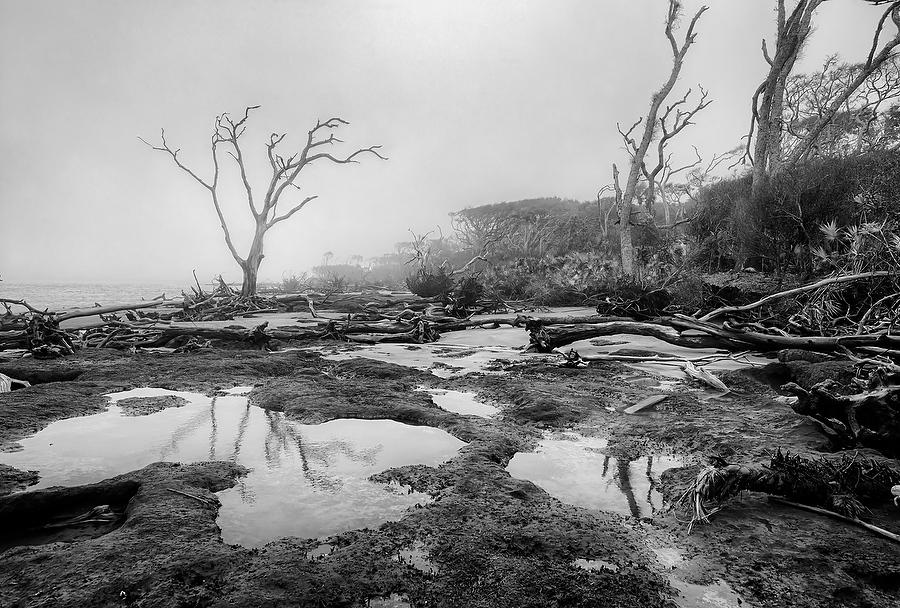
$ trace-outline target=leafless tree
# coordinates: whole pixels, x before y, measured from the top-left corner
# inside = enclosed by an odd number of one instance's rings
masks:
[[[599,189],[596,197],[598,214],[598,236],[597,243],[598,247],[607,240],[610,226],[610,222],[612,214],[616,209],[616,203],[615,198],[605,197],[603,195],[609,192],[615,192],[615,187],[611,184],[607,184]]]
[[[318,196],[308,195],[292,202],[290,208],[279,213],[279,205],[287,189],[301,189],[297,182],[303,169],[319,161],[341,164],[357,163],[360,156],[367,154],[386,160],[378,151],[382,147],[377,145],[359,149],[344,157],[336,156],[328,151],[333,144],[344,143],[334,135],[335,129],[350,124],[337,116],[317,123],[308,131],[305,144],[287,157],[278,150],[287,134],[272,133],[266,146],[267,156],[272,172],[260,207],[256,202],[249,180],[240,140],[245,131],[250,112],[261,106],[249,106],[238,120],[225,113],[216,117],[210,142],[213,170],[211,179],[205,179],[184,164],[179,156],[180,148],[172,148],[166,138],[165,129],[161,130],[160,143],[156,145],[139,138],[152,149],[168,154],[176,166],[191,177],[208,191],[220,223],[229,252],[242,270],[243,276],[241,296],[250,296],[256,293],[259,267],[264,257],[264,240],[267,233],[276,225],[289,219]],[[246,201],[255,226],[253,238],[247,255],[242,257],[235,246],[221,206],[220,193],[220,154],[223,150],[235,161],[246,196]]]
[[[765,78],[755,91],[751,105],[752,117],[747,142],[746,159],[753,163],[753,198],[757,198],[769,171],[775,172],[782,158],[782,140],[785,86],[801,51],[812,30],[812,17],[824,0],[800,0],[791,12],[787,13],[785,0],[777,0],[776,35],[774,55],[770,55],[766,40],[762,40],[762,54],[769,67]]]
[[[690,88],[681,99],[668,106],[662,117],[659,118],[660,135],[657,141],[657,163],[651,170],[642,162],[641,170],[647,184],[645,202],[648,212],[652,213],[653,206],[655,202],[657,190],[662,191],[673,176],[698,166],[702,161],[699,153],[695,147],[696,160],[686,165],[678,167],[672,167],[673,154],[667,151],[668,143],[688,126],[694,124],[692,120],[695,115],[707,107],[711,102],[708,98],[708,91],[700,87],[700,100],[692,107],[684,109],[692,92]],[[634,142],[626,139],[626,143],[633,145]],[[668,124],[671,117],[672,124]]]
[[[648,114],[634,123],[628,131],[619,130],[625,140],[631,158],[630,165],[623,190],[620,183],[618,167],[613,163],[613,178],[619,218],[622,272],[626,274],[634,274],[634,251],[632,235],[634,204],[638,190],[638,186],[645,171],[644,161],[648,151],[657,133],[660,119],[659,115],[665,101],[673,89],[679,77],[687,52],[696,40],[695,26],[708,7],[704,6],[698,10],[690,22],[683,41],[677,40],[674,31],[681,12],[681,3],[677,0],[670,0],[665,25],[665,34],[670,44],[673,62],[669,77],[658,91],[652,95]],[[680,126],[676,125],[671,131],[664,131],[661,137],[665,142],[690,123],[690,118],[705,105],[705,97],[693,112],[684,113],[680,106],[686,102],[687,94],[682,100],[670,106],[663,114],[663,122],[674,112],[679,116]],[[644,127],[640,139],[636,140],[632,135],[639,126]]]
[[[801,49],[811,33],[813,15],[824,0],[800,0],[791,13],[787,14],[784,0],[777,0],[777,30],[774,55],[770,55],[766,41],[762,42],[762,53],[769,67],[767,75],[755,92],[751,103],[752,118],[747,140],[746,159],[753,163],[752,199],[758,196],[769,174],[777,173],[783,162],[791,164],[807,156],[825,130],[850,97],[891,57],[893,50],[900,42],[900,1],[893,1],[879,20],[867,59],[854,73],[853,78],[832,83],[841,87],[832,90],[828,97],[828,103],[820,108],[817,115],[805,130],[803,141],[797,142],[786,158],[783,149],[785,106],[788,81]],[[898,28],[898,34],[878,49],[880,38],[889,17]],[[877,0],[871,4],[886,4]]]
[[[827,58],[820,71],[792,76],[786,85],[784,150],[789,159],[797,148],[809,142],[810,130],[816,127],[838,97],[845,98],[840,108],[828,126],[823,129],[813,147],[806,147],[806,154],[816,153],[827,156],[841,156],[860,153],[874,149],[890,147],[899,143],[890,140],[890,110],[900,98],[900,57],[894,55],[871,73],[856,90],[849,95],[844,94],[865,68],[864,64],[844,64],[834,55]]]
[[[893,50],[900,42],[900,0],[866,0],[872,5],[889,5],[878,22],[867,59],[853,79],[845,83],[844,89],[832,97],[831,102],[806,129],[802,140],[792,147],[789,155],[785,155],[784,148],[786,87],[797,59],[812,30],[813,15],[825,0],[799,0],[789,14],[784,0],[776,0],[776,35],[774,53],[770,54],[767,42],[762,41],[762,54],[770,69],[753,95],[751,106],[751,121],[744,159],[752,163],[752,179],[750,204],[757,204],[770,175],[777,173],[784,164],[791,165],[808,156],[825,129],[829,126],[846,101],[892,54]],[[742,267],[752,247],[748,241],[752,231],[746,231],[738,244],[736,266]],[[880,38],[888,18],[898,27],[898,34],[879,49]]]
[[[866,61],[852,71],[853,76],[845,82],[843,91],[831,99],[829,105],[823,110],[798,146],[794,148],[786,159],[787,164],[794,164],[798,161],[807,157],[818,141],[824,130],[828,127],[849,101],[865,83],[877,82],[879,77],[875,74],[893,57],[895,47],[900,46],[900,1],[893,1],[882,15],[877,25]],[[890,19],[896,28],[895,36],[888,40],[879,48],[881,35],[888,19]],[[884,2],[875,2],[875,4],[884,4]]]
[[[656,198],[655,192],[658,192],[658,197],[663,206],[665,227],[669,227],[673,221],[671,214],[673,206],[677,207],[675,222],[680,222],[682,205],[677,205],[681,198],[681,194],[685,187],[685,183],[679,184],[672,181],[675,177],[699,167],[703,161],[697,148],[693,147],[696,158],[691,162],[684,165],[673,167],[671,163],[671,154],[662,161],[660,170],[652,178],[652,190],[654,194],[648,195],[649,211],[652,212],[652,206]],[[652,176],[647,176],[649,182]]]

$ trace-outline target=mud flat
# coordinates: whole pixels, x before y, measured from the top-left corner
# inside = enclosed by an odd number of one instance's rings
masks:
[[[774,446],[811,454],[825,442],[817,428],[777,399],[772,375],[790,375],[788,368],[721,371],[733,393],[721,397],[667,375],[608,362],[577,370],[557,367],[553,355],[527,356],[513,349],[523,330],[470,330],[418,349],[355,346],[272,353],[210,350],[184,354],[87,352],[50,363],[23,359],[0,364],[0,372],[33,382],[33,387],[0,395],[0,518],[0,606],[366,606],[891,606],[900,603],[900,546],[830,519],[776,505],[753,493],[728,505],[711,523],[686,534],[685,514],[669,507],[702,463],[714,456],[736,461],[763,458]],[[66,425],[84,432],[77,457],[47,438]],[[655,393],[667,398],[632,416],[622,410]],[[174,391],[142,409],[138,388]],[[130,397],[141,416],[123,416],[107,395],[118,394],[119,403]],[[895,510],[874,513],[878,525],[900,532]],[[341,518],[341,511],[376,512],[370,519]],[[102,450],[118,450],[142,456],[131,461]],[[290,502],[306,506],[280,519]],[[253,511],[271,499],[278,504],[269,511]],[[138,441],[149,440],[153,448],[137,449]]]

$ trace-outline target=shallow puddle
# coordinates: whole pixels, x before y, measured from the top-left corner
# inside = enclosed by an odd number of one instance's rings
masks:
[[[430,560],[428,551],[424,544],[420,541],[415,541],[412,545],[400,549],[394,559],[399,562],[407,564],[420,571],[427,574],[435,574],[437,571],[437,566]]]
[[[472,415],[483,418],[489,418],[495,415],[499,412],[499,408],[478,401],[474,392],[438,389],[428,389],[422,388],[416,390],[421,390],[429,393],[434,404],[447,411],[463,415]]]
[[[440,378],[451,378],[477,372],[494,373],[498,361],[517,361],[526,356],[520,348],[528,343],[527,335],[522,328],[507,327],[498,329],[475,329],[447,334],[436,342],[418,345],[394,344],[358,345],[354,350],[335,352],[322,356],[328,360],[345,360],[359,357],[392,363],[430,372]]]
[[[40,471],[41,479],[32,489],[57,485],[72,486],[95,482],[160,461],[181,462],[220,460],[236,462],[252,470],[233,487],[218,494],[222,504],[218,519],[224,541],[253,547],[284,536],[318,537],[399,519],[407,508],[429,501],[429,497],[397,485],[376,484],[367,480],[370,475],[394,467],[412,464],[436,465],[453,457],[465,443],[439,429],[413,426],[387,420],[336,420],[316,425],[301,425],[286,419],[283,413],[264,410],[250,404],[245,396],[232,395],[209,398],[200,394],[153,389],[138,389],[110,395],[112,404],[105,413],[54,422],[35,435],[21,441],[21,451],[0,454],[0,461],[20,469]],[[116,401],[135,397],[154,397],[171,394],[186,399],[189,404],[139,417],[124,416]]]
[[[334,550],[334,546],[328,543],[318,544],[315,548],[306,551],[306,558],[311,561],[321,561],[330,557]]]
[[[665,577],[678,594],[674,601],[681,608],[738,608],[744,605],[742,598],[725,581],[718,579],[709,584],[688,583],[683,579],[688,578],[687,573],[692,572],[695,576],[699,572],[697,566],[685,558],[682,552],[677,547],[660,545],[647,539],[647,546],[656,555],[658,567],[662,570]]]
[[[409,608],[411,605],[405,597],[395,593],[388,596],[377,598],[371,598],[366,601],[366,606],[370,608]]]
[[[673,576],[669,580],[670,584],[679,592],[680,597],[676,600],[676,604],[682,608],[738,608],[743,605],[742,599],[726,582],[719,580],[707,585],[687,583]]]
[[[457,346],[480,347],[499,347],[522,351],[529,343],[529,334],[521,327],[501,327],[494,329],[473,328],[461,331],[446,333],[439,338],[436,344]]]
[[[631,461],[612,457],[605,453],[607,439],[586,437],[573,433],[549,435],[541,441],[534,452],[514,454],[506,469],[515,478],[531,481],[561,501],[581,507],[614,512],[637,517],[650,517],[663,508],[663,498],[657,487],[659,476],[663,471],[683,464],[683,459],[669,455],[656,455],[644,456]]]

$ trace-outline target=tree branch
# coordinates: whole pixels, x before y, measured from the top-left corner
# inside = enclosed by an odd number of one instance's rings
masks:
[[[208,189],[212,189],[212,185],[208,183],[201,178],[193,171],[186,166],[178,159],[179,149],[173,150],[168,144],[165,137],[165,130],[161,128],[161,145],[155,146],[150,143],[138,135],[138,139],[153,150],[164,152],[170,155],[177,167],[186,173],[203,186]]]
[[[270,228],[276,224],[290,218],[294,214],[302,209],[307,204],[318,197],[317,195],[313,195],[307,197],[300,203],[284,214],[280,216],[273,217],[267,224],[267,228]]]

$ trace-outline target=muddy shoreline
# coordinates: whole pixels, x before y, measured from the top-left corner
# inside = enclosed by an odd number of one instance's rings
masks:
[[[505,468],[516,453],[529,451],[550,432],[571,432],[608,439],[607,453],[625,462],[664,452],[683,454],[685,467],[664,471],[657,489],[669,501],[678,496],[701,464],[713,456],[736,461],[762,459],[774,446],[809,455],[822,447],[825,438],[814,425],[777,400],[773,386],[787,376],[801,383],[841,372],[804,363],[776,364],[765,372],[728,372],[724,377],[734,393],[718,398],[681,383],[667,390],[652,386],[653,377],[612,362],[583,369],[563,369],[541,357],[500,364],[505,373],[475,373],[443,378],[423,370],[365,358],[350,347],[346,360],[328,360],[317,352],[262,353],[255,351],[209,350],[185,354],[90,352],[57,361],[20,360],[0,363],[0,372],[32,382],[33,387],[0,395],[0,445],[4,450],[56,420],[104,411],[107,393],[146,386],[210,394],[239,385],[253,386],[250,402],[300,423],[313,424],[344,418],[384,419],[439,428],[469,444],[440,467],[405,466],[375,474],[376,481],[396,481],[431,495],[434,501],[376,529],[353,530],[327,538],[328,551],[307,556],[321,541],[286,538],[256,550],[224,544],[216,524],[217,492],[233,484],[243,471],[232,463],[156,464],[94,485],[31,491],[0,498],[0,512],[6,529],[23,526],[22,513],[60,514],[105,500],[122,505],[124,518],[83,538],[11,546],[0,554],[0,606],[271,606],[284,605],[343,606],[378,605],[378,598],[399,598],[414,606],[671,606],[720,582],[749,606],[887,606],[900,602],[900,546],[841,523],[771,503],[752,493],[730,504],[711,523],[686,536],[683,511],[665,510],[646,518],[582,508],[558,500],[531,482],[511,477]],[[491,419],[457,415],[437,407],[420,387],[470,391],[501,410]],[[34,482],[34,475],[0,466],[0,492],[9,493]],[[651,411],[623,416],[620,408],[661,390],[669,396]],[[411,546],[421,547],[433,567],[424,570],[395,556]],[[875,523],[900,532],[896,511],[875,512]],[[600,560],[605,566],[588,570],[575,566],[575,560]]]

